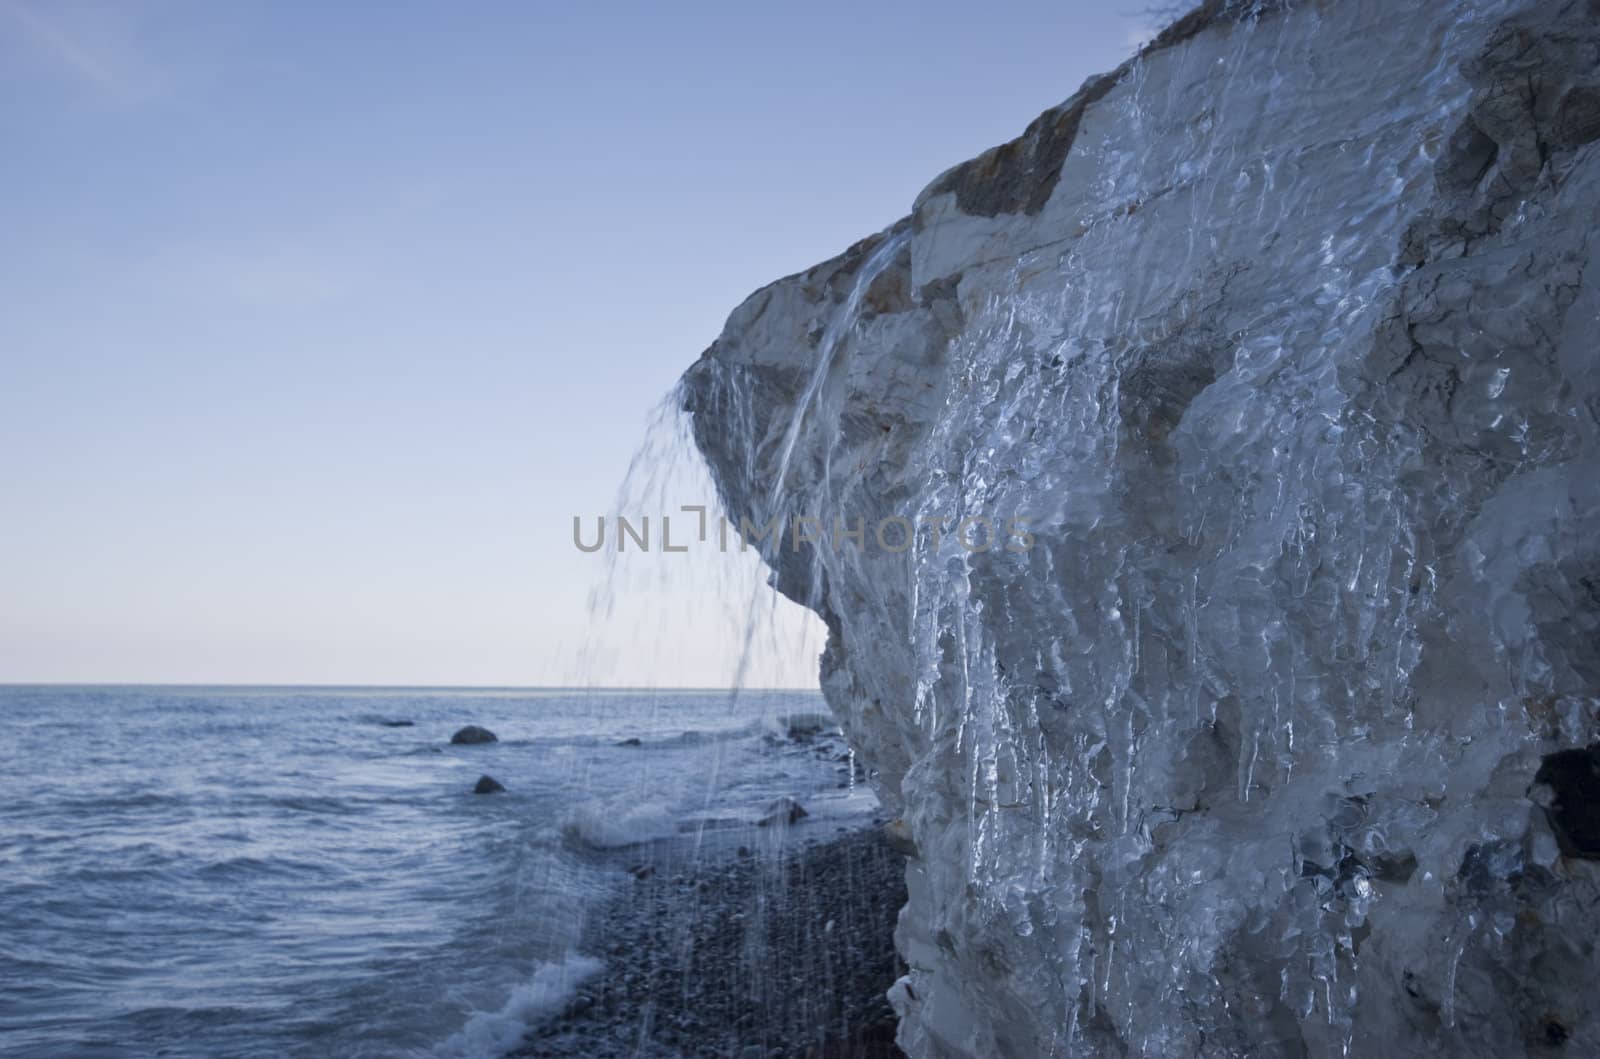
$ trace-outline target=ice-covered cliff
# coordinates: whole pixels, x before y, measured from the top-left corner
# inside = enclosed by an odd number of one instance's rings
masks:
[[[935,179],[905,219],[831,260],[754,293],[684,380],[682,398],[729,512],[760,528],[773,516],[817,518],[765,548],[781,590],[815,608],[829,626],[824,691],[917,846],[898,941],[911,972],[892,991],[912,1057],[1600,1055],[1600,749],[1600,546],[1600,0],[1294,0],[1264,4],[1207,3],[1122,69],[1094,80],[1008,143]]]

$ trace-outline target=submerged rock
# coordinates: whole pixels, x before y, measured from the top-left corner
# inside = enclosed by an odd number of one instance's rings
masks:
[[[497,742],[498,738],[491,730],[475,725],[470,725],[460,729],[453,734],[450,740],[452,744],[469,745]]]
[[[480,776],[474,788],[473,793],[483,795],[503,792],[507,789],[498,781],[489,775],[485,774]]]
[[[415,722],[411,720],[388,720],[381,723],[386,727],[394,728],[413,727]]]
[[[778,589],[819,613],[829,631],[821,686],[881,797],[919,851],[897,937],[910,971],[894,991],[902,1046],[915,1059],[991,1056],[1375,1056],[1600,1054],[1600,929],[1587,758],[1548,756],[1600,741],[1600,166],[1600,23],[1593,0],[1443,0],[1421,4],[1210,0],[1136,59],[1042,116],[1019,138],[936,179],[905,218],[833,259],[753,293],[681,384],[682,401],[731,518],[761,526],[802,516],[861,535],[763,544]]]

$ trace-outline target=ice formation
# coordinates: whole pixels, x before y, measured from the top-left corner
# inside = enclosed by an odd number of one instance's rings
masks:
[[[937,178],[903,220],[829,261],[752,294],[684,380],[680,394],[731,518],[811,518],[834,532],[762,545],[779,589],[816,610],[829,628],[822,687],[916,854],[897,941],[911,971],[892,989],[907,1053],[927,1057],[1600,1055],[1600,837],[1600,723],[1600,273],[1600,4],[1593,0],[1292,0],[1207,4],[1006,144]],[[934,519],[991,521],[1004,540],[937,532]],[[897,547],[902,518],[917,527],[912,548]],[[998,531],[1015,517],[1032,540]]]

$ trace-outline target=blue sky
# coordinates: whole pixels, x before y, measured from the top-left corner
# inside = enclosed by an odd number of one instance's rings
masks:
[[[571,547],[571,516],[607,510],[652,408],[751,289],[826,257],[904,214],[916,193],[944,168],[1018,133],[1034,115],[1128,55],[1151,21],[1139,2],[737,4],[368,3],[0,0],[0,233],[0,681],[212,682],[724,684],[739,648],[689,621],[639,609],[628,629],[590,629],[586,601],[605,564]],[[758,682],[805,684],[814,670],[814,642],[784,632]],[[603,673],[573,667],[584,640],[608,642]]]

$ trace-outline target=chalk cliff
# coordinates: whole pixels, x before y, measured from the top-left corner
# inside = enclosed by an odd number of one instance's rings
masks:
[[[904,219],[828,261],[752,294],[681,384],[695,435],[734,519],[815,518],[824,531],[763,545],[777,585],[827,622],[822,688],[915,851],[897,940],[910,971],[890,992],[912,1057],[1600,1055],[1600,747],[1600,505],[1600,3],[1595,0],[1295,0],[1204,4],[1133,60],[1037,118],[1020,137],[936,178]]]

